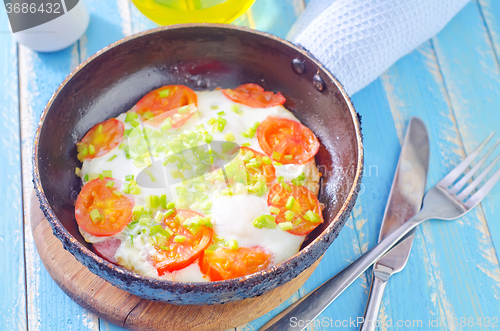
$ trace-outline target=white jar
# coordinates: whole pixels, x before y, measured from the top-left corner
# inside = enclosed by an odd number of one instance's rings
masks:
[[[15,40],[21,44],[36,51],[43,52],[53,52],[61,50],[75,43],[85,32],[89,23],[89,14],[82,0],[77,1],[75,6],[75,0],[67,1],[62,0],[62,6],[56,8],[52,6],[51,10],[60,10],[63,14],[51,20],[36,26],[13,33]],[[7,12],[16,10],[18,13],[17,19],[23,20],[21,7],[11,8],[6,7]],[[41,9],[46,10],[47,8],[32,6],[32,12]],[[11,31],[15,25],[12,21],[12,17],[9,15]],[[28,0],[25,1],[29,4]]]

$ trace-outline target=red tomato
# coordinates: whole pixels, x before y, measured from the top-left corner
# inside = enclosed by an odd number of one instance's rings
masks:
[[[191,110],[183,111],[181,107],[192,105],[197,106],[197,96],[193,90],[183,85],[167,85],[147,93],[134,107],[134,110],[146,120],[150,120],[148,123],[154,126],[158,126],[170,117],[172,120],[171,124],[173,128],[179,127],[184,123],[195,113]]]
[[[92,244],[94,250],[96,254],[107,260],[112,263],[117,264],[117,262],[114,257],[118,248],[121,244],[121,240],[119,239],[113,239],[111,240],[105,241]]]
[[[209,277],[211,281],[216,281],[230,279],[244,276],[266,269],[269,265],[271,261],[271,255],[260,247],[241,247],[236,250],[232,250],[229,248],[221,247],[210,253],[205,253],[199,260],[200,270]]]
[[[294,215],[290,221],[294,227],[287,232],[297,235],[304,235],[309,233],[323,222],[322,214],[319,202],[314,194],[308,190],[305,186],[296,186],[291,184],[287,184],[290,189],[291,187],[291,192],[287,191],[285,187],[280,183],[276,183],[269,192],[268,197],[268,206],[277,208],[281,211],[276,217],[276,223],[280,223],[289,221],[285,218],[285,213],[290,210]],[[320,218],[314,222],[307,220],[306,212],[311,211],[317,215]],[[291,209],[286,208],[286,205],[291,196],[294,200]],[[279,195],[279,200],[274,198]]]
[[[166,273],[185,268],[197,260],[203,251],[210,245],[212,236],[212,230],[205,226],[200,226],[198,232],[194,235],[174,217],[170,217],[165,220],[166,226],[175,233],[169,238],[168,242],[165,246],[170,250],[165,250],[157,246],[157,253],[153,258],[153,262],[159,276],[161,276]],[[179,215],[185,220],[197,216],[204,217],[204,215],[198,213],[190,210],[177,210],[177,215]],[[185,236],[184,242],[175,242],[176,235]]]
[[[86,158],[91,159],[105,154],[120,144],[124,131],[124,126],[122,122],[112,118],[97,124],[92,127],[77,145],[78,157],[81,162]]]
[[[268,116],[258,127],[256,132],[259,144],[265,153],[277,161],[283,164],[302,164],[313,158],[319,149],[319,142],[313,132],[305,126],[298,122],[287,119]],[[279,157],[275,156],[277,152]]]
[[[116,196],[111,192],[115,189],[105,186],[111,178],[105,178],[101,180],[98,178],[87,183],[82,189],[77,198],[75,209],[75,215],[77,223],[81,228],[90,233],[97,236],[109,236],[119,232],[130,222],[132,215],[132,210],[134,203],[125,196]],[[92,213],[97,213],[93,210],[97,210],[99,217],[92,220]]]
[[[271,107],[284,104],[286,100],[283,95],[279,92],[275,94],[269,91],[265,91],[262,87],[256,84],[249,83],[240,86],[234,89],[223,89],[222,91],[226,97],[234,101],[251,107],[258,108],[264,108]]]

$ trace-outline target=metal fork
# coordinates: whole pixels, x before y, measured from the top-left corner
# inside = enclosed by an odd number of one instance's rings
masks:
[[[421,211],[402,225],[364,255],[315,290],[292,305],[276,316],[263,326],[260,330],[302,330],[318,316],[355,280],[368,268],[379,259],[393,246],[413,229],[420,224],[429,219],[454,220],[464,215],[477,205],[489,192],[500,178],[500,168],[479,188],[481,183],[500,159],[500,155],[496,157],[488,167],[468,185],[466,184],[480,168],[498,145],[500,141],[496,142],[493,146],[477,164],[464,174],[466,170],[477,157],[495,133],[493,133],[483,142],[466,158],[425,195]]]

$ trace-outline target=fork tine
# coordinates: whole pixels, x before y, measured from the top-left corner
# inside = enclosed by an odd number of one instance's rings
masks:
[[[495,173],[471,198],[470,199],[464,203],[465,207],[469,209],[470,209],[476,206],[489,192],[495,185],[498,181],[500,178],[500,169],[495,172]]]
[[[459,181],[449,190],[448,191],[449,194],[455,194],[461,190],[470,178],[474,175],[493,152],[500,143],[499,139],[489,150],[477,164]]]
[[[461,202],[466,198],[469,196],[469,195],[481,182],[493,168],[495,165],[500,159],[500,155],[493,160],[493,161],[470,185],[456,197],[457,200]]]
[[[484,147],[491,139],[495,133],[493,132],[490,136],[483,141],[475,150],[456,167],[437,184],[439,186],[447,190],[450,185],[456,180],[473,161],[478,155]]]

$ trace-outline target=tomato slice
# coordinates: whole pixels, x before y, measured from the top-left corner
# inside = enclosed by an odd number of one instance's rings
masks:
[[[320,144],[313,132],[308,128],[300,123],[292,120],[269,116],[258,127],[256,132],[259,144],[265,153],[277,161],[283,164],[303,164],[312,158],[318,152]]]
[[[121,240],[119,239],[111,239],[113,240],[109,240],[92,244],[93,248],[97,255],[98,255],[112,263],[117,264],[115,257],[116,252],[118,248],[121,244]]]
[[[264,108],[271,107],[284,104],[286,100],[280,91],[275,94],[269,91],[265,91],[261,86],[252,83],[248,83],[240,86],[234,89],[223,89],[222,91],[225,96],[234,101],[251,107],[258,108]]]
[[[304,186],[297,186],[290,184],[286,184],[286,186],[280,183],[276,183],[269,192],[268,199],[268,206],[277,208],[281,211],[276,216],[276,223],[291,222],[294,227],[287,232],[296,235],[304,235],[309,233],[323,222],[322,214],[319,202],[315,195]],[[286,207],[291,196],[294,200],[290,210]],[[287,220],[285,212],[292,211],[291,217]],[[311,212],[315,214],[318,218],[311,218]],[[290,188],[291,192],[285,188]],[[275,198],[276,195],[280,198]]]
[[[193,234],[189,229],[183,226],[177,217],[170,217],[165,220],[166,226],[175,234],[170,237],[165,245],[156,247],[157,253],[153,258],[153,263],[158,272],[158,275],[161,276],[166,273],[185,268],[197,260],[203,251],[210,245],[212,237],[212,230],[206,226],[200,225],[197,233]],[[184,220],[197,216],[204,217],[204,215],[198,213],[190,210],[177,210],[177,215],[181,216]],[[177,242],[175,239],[176,235],[185,237],[184,242]],[[167,247],[169,250],[162,249]]]
[[[134,203],[125,196],[115,196],[112,192],[114,188],[107,187],[106,184],[113,179],[107,178],[102,179],[97,178],[87,183],[82,189],[77,198],[75,209],[75,215],[78,225],[84,230],[96,236],[109,236],[120,232],[131,220]]]
[[[116,119],[112,118],[93,126],[82,139],[81,142],[77,143],[78,159],[83,162],[84,158],[90,159],[104,155],[114,148],[119,145],[122,140],[124,131],[124,124]]]
[[[138,102],[133,110],[143,117],[150,125],[157,126],[163,123],[167,118],[171,118],[171,127],[175,128],[179,127],[183,124],[194,114],[195,108],[197,105],[197,96],[194,91],[186,86],[180,85],[166,85],[148,93]],[[186,109],[185,106],[192,106]]]
[[[216,281],[230,279],[244,276],[266,269],[269,265],[271,261],[271,255],[262,248],[257,246],[253,247],[241,247],[236,250],[224,247],[220,247],[210,253],[205,253],[199,260],[200,270],[209,277],[211,281]]]
[[[241,147],[236,158],[227,164],[225,168],[228,179],[229,185],[233,185],[238,182],[249,185],[253,185],[263,177],[268,187],[276,180],[275,171],[270,159],[263,154],[253,149],[246,147]],[[268,159],[266,164],[264,157]],[[266,190],[261,193],[267,192],[267,188]]]

